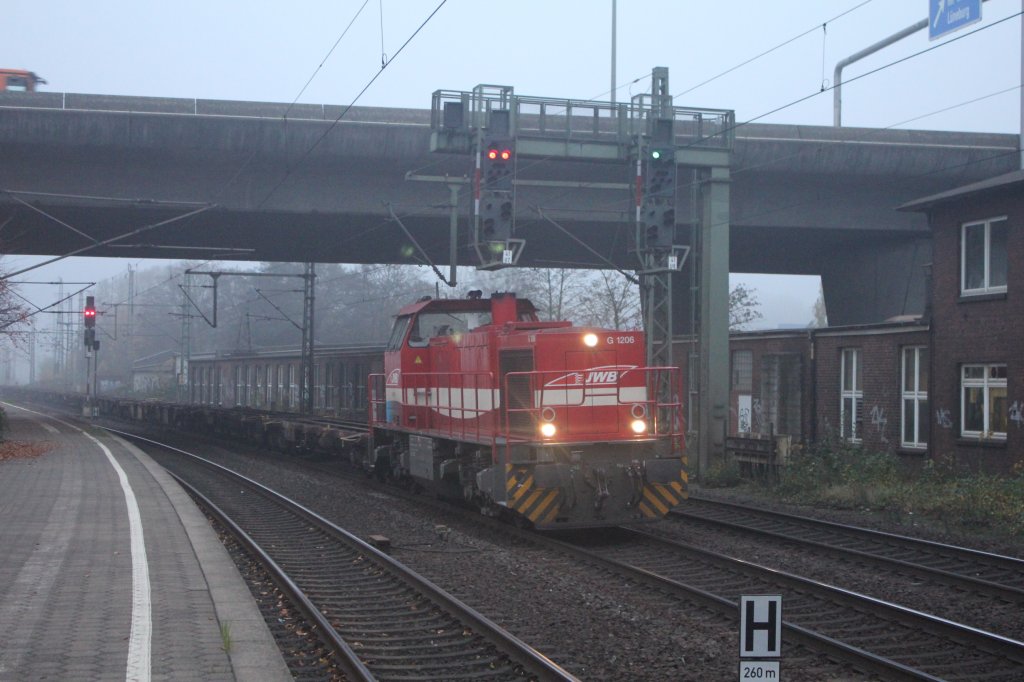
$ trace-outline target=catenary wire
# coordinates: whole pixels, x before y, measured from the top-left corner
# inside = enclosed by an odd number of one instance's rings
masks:
[[[762,58],[814,32],[870,3],[873,0],[865,0],[860,3],[822,23],[814,26],[742,62],[673,96],[678,97],[685,95],[730,73]]]
[[[365,85],[351,102],[342,111],[324,131],[286,171],[283,177],[275,184],[258,204],[256,208],[262,208],[266,203],[303,163],[307,160],[309,156],[355,105],[386,69],[390,64],[394,62],[409,44],[446,3],[448,0],[442,0],[437,6],[406,40],[396,52],[393,57],[384,64]]]
[[[369,2],[369,0],[364,0],[363,4],[359,8],[335,42],[326,54],[302,87],[285,112],[282,117],[286,119],[288,114],[304,93],[308,87],[316,77],[346,35]]]

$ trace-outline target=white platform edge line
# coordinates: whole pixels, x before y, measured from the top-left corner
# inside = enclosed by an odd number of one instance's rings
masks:
[[[125,496],[128,514],[132,565],[132,614],[126,672],[126,682],[151,682],[152,620],[151,610],[152,602],[148,564],[141,515],[134,492],[123,469],[106,446],[96,438],[79,427],[52,416],[14,405],[9,406],[52,420],[71,429],[78,431],[99,446],[116,472]]]

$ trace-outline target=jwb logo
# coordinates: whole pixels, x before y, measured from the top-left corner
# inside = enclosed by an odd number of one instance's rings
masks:
[[[587,373],[586,383],[591,384],[610,384],[618,382],[619,371],[593,371]]]
[[[630,371],[634,369],[636,365],[608,365],[604,366],[593,367],[572,372],[560,376],[545,384],[545,388],[577,388],[583,386],[615,385]]]

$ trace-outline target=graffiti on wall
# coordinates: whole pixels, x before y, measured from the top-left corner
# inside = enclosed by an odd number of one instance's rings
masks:
[[[888,442],[884,431],[887,421],[884,408],[883,409],[876,405],[872,407],[870,414],[871,423],[875,426],[876,430],[880,436],[881,442]]]
[[[752,425],[754,430],[760,433],[765,432],[764,407],[760,398],[754,398],[752,401]]]
[[[750,433],[752,428],[752,416],[751,395],[738,395],[737,429],[739,433]]]
[[[950,410],[945,408],[940,408],[936,410],[936,423],[942,428],[951,429],[953,426]]]
[[[1015,423],[1018,429],[1020,429],[1024,420],[1024,405],[1022,405],[1020,401],[1014,401],[1009,407],[1009,417],[1010,421]]]

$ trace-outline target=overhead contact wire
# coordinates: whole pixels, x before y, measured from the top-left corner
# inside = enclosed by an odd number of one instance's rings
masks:
[[[405,41],[392,58],[382,65],[381,69],[371,78],[356,96],[334,120],[331,124],[306,150],[297,161],[290,166],[284,175],[258,204],[256,208],[262,208],[266,203],[276,192],[306,160],[312,152],[327,136],[348,113],[386,69],[402,52],[444,5],[448,0],[442,0],[430,14]]]

